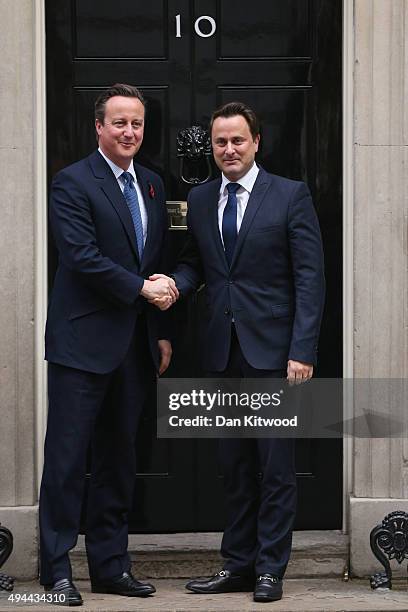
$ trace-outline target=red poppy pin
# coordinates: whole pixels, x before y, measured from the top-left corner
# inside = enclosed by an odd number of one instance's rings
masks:
[[[155,197],[155,191],[153,186],[152,183],[148,182],[149,191],[149,195],[151,199],[154,199]]]

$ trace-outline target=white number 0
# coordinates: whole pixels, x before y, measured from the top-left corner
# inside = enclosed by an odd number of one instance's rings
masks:
[[[196,34],[200,36],[201,37],[209,37],[213,36],[216,30],[216,23],[215,21],[212,17],[208,16],[201,16],[196,20],[194,25]],[[211,28],[210,32],[206,34],[202,32],[199,26],[200,22],[204,20],[207,21],[211,24]]]

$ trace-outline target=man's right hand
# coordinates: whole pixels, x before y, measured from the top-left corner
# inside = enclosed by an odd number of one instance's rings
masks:
[[[173,279],[162,274],[149,277],[153,280],[145,280],[140,294],[147,299],[151,303],[160,302],[161,306],[169,307],[179,298],[179,293]]]
[[[160,273],[157,273],[150,276],[149,280],[156,283],[161,279],[165,279],[170,281],[173,292],[170,299],[168,295],[158,296],[148,299],[149,303],[154,305],[162,311],[166,310],[172,306],[179,297],[179,293],[175,283],[174,279],[165,275]]]

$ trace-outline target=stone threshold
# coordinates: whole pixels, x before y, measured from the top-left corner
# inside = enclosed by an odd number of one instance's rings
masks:
[[[222,560],[219,552],[222,533],[177,533],[175,534],[133,534],[129,536],[129,549],[135,574],[141,579],[152,578],[186,578],[209,575],[222,568]],[[340,531],[315,531],[294,531],[292,554],[286,574],[287,578],[342,578],[349,562],[349,537]],[[84,541],[84,537],[80,536],[77,546],[71,553],[74,579],[88,579],[88,572]]]

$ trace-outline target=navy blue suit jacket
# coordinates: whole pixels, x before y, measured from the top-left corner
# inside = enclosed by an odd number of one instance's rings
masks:
[[[192,189],[188,201],[188,221],[189,237],[174,275],[179,290],[184,295],[194,290],[204,281],[206,286],[207,322],[204,367],[211,371],[222,371],[226,367],[230,350],[231,322],[233,317],[242,352],[249,364],[258,369],[286,369],[288,359],[316,364],[319,331],[324,303],[325,284],[323,255],[319,225],[309,191],[306,184],[273,175],[260,169],[246,208],[230,269],[226,259],[218,225],[218,204],[221,181],[218,179]]]
[[[146,312],[151,352],[157,366],[158,360],[157,339],[164,336],[159,329],[160,312],[139,295],[145,278],[161,269],[161,260],[167,229],[164,188],[159,175],[135,163],[135,171],[143,194],[148,216],[147,238],[141,262],[138,255],[134,228],[130,212],[114,174],[98,151],[61,171],[53,179],[50,198],[50,221],[59,256],[59,262],[50,300],[46,330],[46,359],[52,362],[95,373],[107,373],[114,370],[121,362],[126,354],[133,334],[137,317],[142,311]]]

